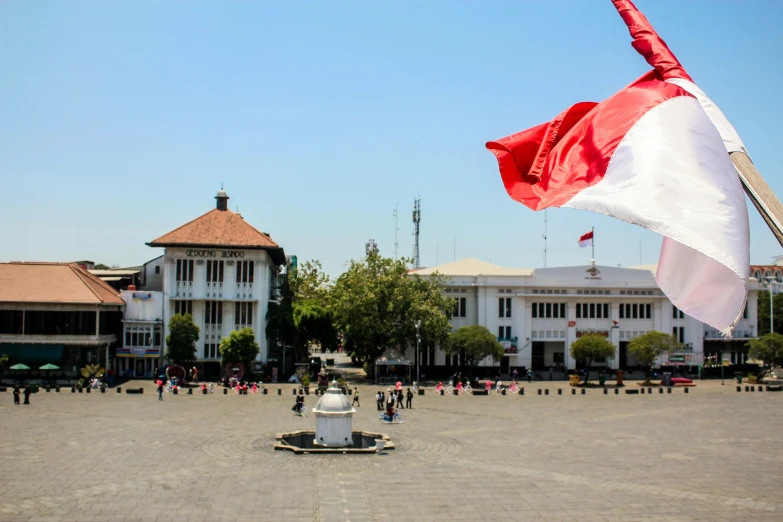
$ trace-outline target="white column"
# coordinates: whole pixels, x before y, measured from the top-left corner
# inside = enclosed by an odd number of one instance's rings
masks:
[[[567,331],[565,350],[566,369],[571,370],[575,369],[575,361],[570,354],[570,349],[571,345],[576,339],[576,326],[568,326]],[[569,300],[568,305],[568,322],[572,321],[576,322],[576,302]]]

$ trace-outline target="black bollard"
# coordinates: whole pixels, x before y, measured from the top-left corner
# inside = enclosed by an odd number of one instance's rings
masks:
[[[45,390],[48,394],[50,391],[51,391],[49,387],[46,387]]]
[[[741,386],[736,386],[736,390],[737,392],[741,392]]]
[[[524,389],[522,386],[519,391],[519,394],[523,396],[525,395]]]
[[[667,393],[671,394],[672,392],[672,388],[670,387],[667,388]]]
[[[294,389],[296,388],[292,389],[292,395],[296,395],[296,389]]]
[[[687,387],[684,388],[684,393],[687,394],[689,393],[689,388]]]
[[[76,389],[75,391],[75,387],[72,386],[71,388],[71,392],[74,393],[75,393]]]
[[[103,387],[99,390],[101,390],[101,393],[105,393],[106,392],[106,388]]]
[[[60,388],[58,385],[55,389],[55,392],[59,393],[60,392]]]
[[[178,390],[175,386],[175,388],[173,388],[173,394],[176,395],[178,394]]]
[[[572,395],[576,395],[576,389],[572,388],[571,391]]]
[[[206,395],[208,392],[209,391],[205,388],[203,389],[202,390],[202,394]]]
[[[652,394],[652,388],[649,388],[648,386],[648,394]]]
[[[545,395],[549,395],[549,389],[546,389],[545,391]]]
[[[538,389],[538,395],[542,395],[542,390],[540,389]]]
[[[645,394],[645,389],[643,387],[640,389],[641,393],[641,394]]]
[[[558,389],[558,395],[562,395],[562,389]]]
[[[755,386],[751,386],[750,388],[751,392],[755,392]]]
[[[225,387],[223,390],[223,394],[226,395],[227,395],[228,391]]]
[[[116,390],[116,393],[121,393],[122,388],[118,386]]]
[[[192,390],[190,387],[188,390],[188,395],[192,395]]]
[[[619,395],[619,390],[620,392],[619,388],[615,388],[615,390],[614,390],[616,395]]]
[[[586,395],[586,389],[582,389],[581,392],[582,395]]]
[[[282,394],[282,390],[279,388],[277,389],[278,395],[281,395]]]
[[[78,388],[78,393],[83,393],[83,388],[81,387]]]
[[[762,392],[763,391],[763,387],[761,386],[759,386],[758,389],[759,392]]]
[[[664,389],[663,388],[659,388],[659,394],[663,394],[664,393]]]
[[[745,392],[749,392],[750,390],[750,388],[747,384],[745,387]]]
[[[604,388],[603,390],[603,394],[606,395],[608,394],[608,389]]]
[[[268,394],[268,390],[267,388],[263,388],[263,395],[267,395]]]
[[[440,395],[443,396],[445,395],[444,390],[445,389],[441,389],[440,391]]]

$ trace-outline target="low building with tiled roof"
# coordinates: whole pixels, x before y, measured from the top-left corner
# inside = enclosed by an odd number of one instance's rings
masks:
[[[35,370],[43,364],[50,363],[60,367],[60,371],[50,372],[45,377],[74,378],[79,368],[88,363],[106,364],[117,345],[122,319],[124,304],[117,291],[100,279],[74,263],[13,262],[0,264],[0,354],[8,354],[15,363],[23,363],[31,368],[35,378]]]
[[[148,243],[152,247],[163,247],[165,251],[161,265],[163,294],[164,338],[168,335],[168,321],[176,314],[191,314],[201,333],[197,345],[197,366],[200,376],[208,378],[225,376],[226,370],[220,366],[219,344],[231,331],[247,327],[253,328],[260,347],[259,363],[266,362],[270,355],[265,333],[267,309],[278,290],[277,275],[286,258],[283,248],[271,239],[270,235],[257,229],[245,221],[242,216],[228,209],[228,196],[221,188],[216,197],[216,208]]]

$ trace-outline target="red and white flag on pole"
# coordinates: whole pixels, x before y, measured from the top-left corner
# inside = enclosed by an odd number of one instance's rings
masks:
[[[601,103],[579,102],[548,122],[486,145],[497,157],[504,186],[511,197],[536,211],[550,207],[569,207],[597,212],[652,230],[664,236],[656,274],[657,283],[674,305],[689,315],[729,335],[740,318],[746,301],[749,266],[749,223],[742,185],[726,151],[746,151],[737,133],[717,107],[700,90],[642,14],[627,0],[612,0],[633,38],[633,46],[655,69]]]
[[[581,236],[578,241],[578,245],[583,248],[591,245],[593,240],[594,233],[591,231]]]

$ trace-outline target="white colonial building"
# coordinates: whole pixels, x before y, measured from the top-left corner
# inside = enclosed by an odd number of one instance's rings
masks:
[[[222,189],[216,196],[217,204],[215,209],[149,243],[153,247],[165,247],[165,253],[159,261],[163,291],[163,352],[165,355],[165,338],[168,334],[168,322],[174,314],[191,314],[200,331],[197,353],[200,375],[207,377],[221,376],[219,344],[231,331],[247,327],[253,328],[260,347],[259,362],[266,362],[269,356],[269,349],[265,333],[267,311],[270,300],[276,299],[278,288],[277,276],[281,265],[285,265],[285,255],[282,247],[273,241],[268,233],[260,232],[244,220],[240,214],[228,210],[228,196]]]
[[[576,362],[569,356],[569,346],[582,335],[596,333],[607,336],[617,348],[617,357],[596,364],[616,369],[627,369],[636,363],[626,349],[633,338],[652,330],[671,333],[683,344],[683,351],[660,363],[703,364],[705,355],[738,363],[746,362],[745,342],[757,334],[757,282],[752,281],[744,318],[739,322],[732,339],[723,339],[718,331],[676,310],[654,281],[654,266],[625,268],[595,265],[536,269],[506,268],[473,259],[465,260],[411,272],[424,277],[437,273],[446,277],[448,282],[442,291],[455,302],[452,323],[454,329],[479,323],[495,334],[507,350],[500,364],[500,373],[507,374],[515,368],[543,370],[551,367],[573,369]],[[440,350],[432,347],[422,350],[419,363],[424,374],[448,374],[461,364]],[[409,347],[406,355],[415,361],[414,349]],[[499,365],[487,359],[482,365]]]

